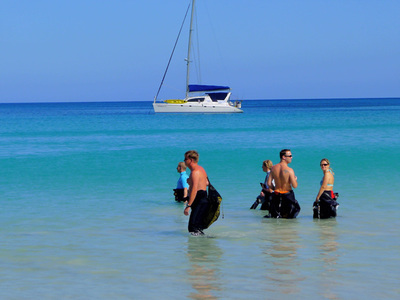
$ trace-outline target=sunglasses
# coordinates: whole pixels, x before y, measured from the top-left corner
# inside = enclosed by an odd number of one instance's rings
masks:
[[[291,159],[292,155],[285,155],[285,157],[290,157]]]
[[[328,166],[328,164],[320,164],[320,166]]]

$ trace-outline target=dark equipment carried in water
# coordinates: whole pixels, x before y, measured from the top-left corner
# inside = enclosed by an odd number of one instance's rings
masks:
[[[220,208],[222,200],[222,198],[218,191],[217,191],[209,181],[208,191],[208,195],[207,198],[209,202],[209,210],[205,217],[204,222],[204,229],[206,229],[218,219],[220,215]]]
[[[301,209],[299,204],[297,200],[295,199],[293,190],[285,193],[282,193],[275,191],[272,196],[272,200],[270,204],[269,213],[268,215],[264,216],[264,218],[285,218],[289,219],[296,218],[299,213]]]
[[[263,192],[265,196],[258,195],[255,202],[254,202],[250,208],[251,209],[256,209],[259,204],[262,204],[260,210],[268,210],[270,209],[271,197],[272,194],[268,192],[265,188],[265,184],[261,183],[260,184],[262,188],[262,192]]]
[[[259,195],[260,196],[257,196],[256,200],[252,205],[250,208],[251,209],[256,209],[259,204],[264,202],[265,198]]]
[[[314,202],[313,207],[313,218],[324,219],[334,217],[336,217],[337,213],[337,208],[340,204],[336,201],[339,196],[339,194],[332,191],[324,191],[319,200]]]
[[[184,189],[173,189],[175,198],[175,201],[180,202],[184,202],[189,200],[189,196],[185,197],[184,196]]]

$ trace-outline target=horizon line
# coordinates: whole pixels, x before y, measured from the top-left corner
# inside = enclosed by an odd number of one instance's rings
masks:
[[[232,100],[230,101],[300,101],[309,100],[313,101],[318,100],[361,100],[390,99],[400,99],[399,95],[398,97],[354,97],[348,98],[344,97],[322,98],[286,98],[264,99],[258,98],[254,99]],[[154,102],[154,100],[98,100],[92,101],[43,101],[21,102],[0,102],[0,104],[52,104],[81,103],[121,103],[144,102]],[[163,101],[162,99],[158,102]]]

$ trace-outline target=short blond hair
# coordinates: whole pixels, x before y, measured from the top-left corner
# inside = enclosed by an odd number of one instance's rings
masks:
[[[178,165],[181,169],[183,171],[187,170],[186,169],[186,164],[183,162],[179,162]]]
[[[185,158],[187,158],[191,159],[197,163],[199,160],[199,155],[197,151],[195,150],[190,150],[185,153]]]
[[[271,160],[265,160],[263,163],[263,165],[269,169],[271,169],[273,166],[273,164]]]

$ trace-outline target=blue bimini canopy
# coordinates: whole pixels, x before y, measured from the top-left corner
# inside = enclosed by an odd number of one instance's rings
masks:
[[[227,86],[203,85],[189,85],[189,92],[200,92],[213,91],[224,90],[228,90],[231,88]]]

